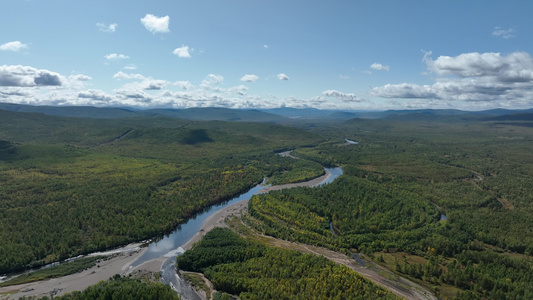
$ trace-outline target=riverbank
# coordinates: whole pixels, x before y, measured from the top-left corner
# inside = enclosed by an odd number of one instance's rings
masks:
[[[78,273],[48,280],[0,288],[0,300],[9,299],[17,299],[24,296],[28,297],[35,296],[37,297],[62,295],[69,292],[83,290],[90,286],[106,280],[117,274],[125,275],[136,274],[159,273],[163,265],[168,257],[159,257],[155,259],[149,260],[135,267],[130,266],[149,249],[145,248],[140,248],[140,244],[132,244],[127,246],[107,252],[95,253],[91,255],[116,255],[110,259],[105,261],[96,266]],[[241,213],[247,211],[249,198],[233,204],[215,213],[206,219],[198,232],[182,246],[183,250],[187,250],[191,248],[194,243],[198,241],[209,231],[216,227],[227,227],[226,220],[233,215],[240,216]],[[266,193],[273,190],[279,190],[289,188],[320,185],[328,180],[332,174],[327,170],[325,174],[317,178],[306,182],[267,187],[260,190],[259,193]]]
[[[411,281],[396,275],[390,271],[369,261],[365,261],[364,266],[346,255],[324,248],[281,240],[268,236],[260,236],[264,241],[268,241],[272,246],[295,250],[305,253],[313,254],[326,257],[338,264],[344,265],[377,284],[397,295],[405,299],[430,300],[438,299],[426,288],[419,285]],[[205,220],[204,224],[199,232],[182,247],[184,250],[188,250],[208,232],[214,228],[219,227],[228,227],[227,220],[234,216],[239,217],[248,210],[249,198],[222,209]],[[257,193],[266,193],[271,191],[297,187],[309,187],[319,185],[327,181],[332,174],[326,169],[326,174],[313,180],[307,182],[268,187],[262,189]],[[369,265],[365,266],[367,262]]]
[[[17,299],[21,297],[38,297],[62,295],[70,292],[83,290],[90,286],[109,279],[116,274],[124,274],[128,272],[129,266],[145,252],[147,248],[141,248],[141,244],[130,244],[130,245],[106,252],[94,253],[90,255],[108,255],[113,256],[109,259],[101,262],[93,267],[78,273],[48,280],[4,287],[0,288],[0,300]]]
[[[244,200],[222,209],[205,220],[204,224],[199,232],[182,247],[184,250],[188,250],[208,232],[214,228],[219,227],[228,227],[226,220],[230,217],[235,216],[240,217],[243,212],[247,212],[249,199]],[[304,182],[265,187],[258,192],[258,194],[267,193],[271,191],[299,187],[310,187],[322,184],[328,180],[331,175],[331,171],[325,170],[325,174],[312,180]]]

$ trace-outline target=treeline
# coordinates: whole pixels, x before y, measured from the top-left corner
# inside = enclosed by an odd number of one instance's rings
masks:
[[[186,252],[177,258],[178,268],[190,271],[203,272],[208,279],[212,282],[217,290],[238,296],[242,299],[398,299],[391,294],[344,266],[337,265],[323,257],[287,250],[266,247],[258,242],[245,240],[228,229],[216,228],[206,234],[204,238],[191,250]]]

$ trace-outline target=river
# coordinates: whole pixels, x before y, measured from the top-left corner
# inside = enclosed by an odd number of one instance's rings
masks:
[[[148,261],[164,257],[167,258],[161,270],[161,280],[164,284],[168,284],[175,290],[185,299],[201,299],[188,284],[177,274],[175,265],[176,257],[184,252],[183,248],[185,244],[197,234],[202,228],[206,219],[221,210],[236,203],[249,199],[254,195],[259,193],[265,186],[263,183],[254,187],[247,192],[240,195],[226,202],[208,207],[202,212],[191,218],[185,223],[178,226],[174,232],[150,243],[146,252],[133,263],[131,267],[137,266]],[[325,180],[312,186],[319,186],[330,183],[344,173],[341,167],[336,168],[328,168],[324,169],[331,175]]]
[[[346,144],[359,144],[359,142],[347,139],[345,139]]]
[[[83,289],[87,287],[84,283],[95,283],[101,280],[105,280],[115,274],[126,274],[131,270],[145,263],[154,267],[159,262],[164,262],[161,268],[161,281],[170,286],[180,294],[183,299],[201,299],[191,286],[177,274],[175,263],[177,255],[183,253],[186,244],[198,233],[202,232],[202,227],[210,217],[232,205],[251,198],[254,194],[265,193],[271,188],[278,189],[302,186],[318,186],[330,183],[343,173],[342,167],[325,169],[327,175],[307,182],[277,186],[267,186],[263,183],[252,188],[247,192],[222,203],[208,207],[185,223],[178,226],[172,233],[161,238],[152,240],[148,245],[146,251],[132,262],[127,260],[127,256],[118,256],[117,261],[102,268],[97,268],[84,274],[80,273],[63,277],[59,279],[26,284],[19,292],[8,297],[14,299],[24,296],[36,296],[58,290],[65,292]],[[140,251],[139,245],[129,245],[125,247],[104,252],[99,252],[88,255],[108,255],[116,253],[124,253]],[[12,276],[0,276],[0,281],[10,280]],[[158,265],[154,269],[160,269]]]

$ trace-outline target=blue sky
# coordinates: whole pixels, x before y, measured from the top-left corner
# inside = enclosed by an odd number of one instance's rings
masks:
[[[471,110],[497,108],[533,108],[533,17],[532,1],[324,1],[190,0],[145,1],[1,0],[3,15],[0,19],[0,102],[42,105],[75,105],[149,107],[193,107],[266,108],[282,106],[364,110],[370,109],[453,108]]]

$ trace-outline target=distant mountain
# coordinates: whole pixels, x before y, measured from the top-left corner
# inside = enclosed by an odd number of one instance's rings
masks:
[[[279,107],[281,108],[265,109],[260,109],[261,111],[278,115],[286,117],[295,120],[323,119],[334,120],[347,120],[358,116],[359,112],[352,111],[330,110],[322,110],[314,108],[305,108],[301,109],[286,107]]]
[[[200,108],[178,109],[159,109],[137,110],[126,108],[99,107],[81,106],[37,106],[14,104],[4,103],[0,103],[0,110],[23,112],[41,113],[47,115],[56,116],[86,118],[106,119],[110,119],[134,117],[158,117],[162,116],[185,119],[203,121],[213,120],[224,121],[256,122],[267,123],[278,123],[287,120],[285,117],[257,110],[239,110],[223,108]]]
[[[269,109],[234,109],[210,107],[204,108],[172,109],[149,109],[145,110],[129,108],[77,106],[38,106],[4,103],[0,103],[0,110],[41,113],[45,115],[85,118],[109,119],[135,117],[168,117],[200,121],[224,121],[274,123],[285,123],[301,121],[344,121],[355,118],[364,119],[386,119],[398,121],[433,120],[453,121],[459,118],[490,118],[502,116],[514,116],[506,118],[521,118],[517,115],[533,113],[533,109],[523,110],[494,109],[483,111],[464,111],[452,109],[388,110],[384,111],[322,110],[314,108],[307,108],[301,109],[284,107]]]
[[[139,111],[140,114],[145,115],[155,115],[164,116],[187,119],[201,121],[209,121],[213,120],[220,121],[258,122],[265,123],[276,123],[285,121],[287,119],[282,116],[257,110],[240,110],[224,108],[212,108],[199,108],[177,109],[152,109],[144,111]]]
[[[466,111],[451,109],[418,109],[416,110],[390,110],[378,112],[374,112],[358,113],[358,118],[379,119],[385,118],[391,120],[401,121],[432,120],[453,120],[461,117],[466,118],[475,118],[500,116],[504,115],[528,112],[533,112],[533,110],[518,110],[496,109],[481,111]]]
[[[528,112],[530,113],[523,113],[509,114],[497,116],[495,117],[487,118],[484,120],[491,121],[533,121],[533,112]]]
[[[109,119],[129,117],[134,117],[138,115],[135,111],[122,108],[112,108],[108,107],[102,108],[87,106],[38,106],[4,103],[0,103],[0,110],[23,112],[42,113],[47,115],[68,117],[91,118]]]

